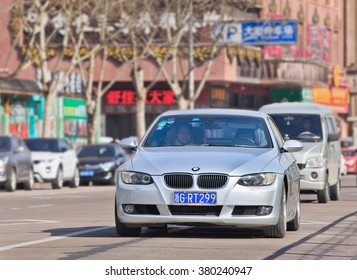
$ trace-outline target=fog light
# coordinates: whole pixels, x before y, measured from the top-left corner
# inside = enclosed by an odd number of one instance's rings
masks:
[[[126,205],[123,205],[123,211],[128,214],[133,214],[135,211],[135,206],[130,204]]]
[[[312,172],[311,175],[312,178],[315,179],[319,176],[318,175],[316,172]]]
[[[271,206],[259,206],[257,210],[256,215],[261,216],[263,216],[271,214],[273,207]]]

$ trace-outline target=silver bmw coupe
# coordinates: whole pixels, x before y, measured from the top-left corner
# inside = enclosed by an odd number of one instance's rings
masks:
[[[117,233],[121,236],[139,236],[143,227],[164,227],[169,224],[180,225],[220,225],[263,230],[265,237],[280,238],[285,236],[287,230],[297,231],[300,223],[300,193],[299,170],[294,157],[291,153],[302,149],[302,144],[295,140],[284,141],[272,119],[264,113],[254,111],[221,109],[195,109],[197,110],[170,111],[160,115],[148,130],[139,145],[129,138],[121,141],[122,147],[137,151],[117,170],[116,178],[115,217]]]

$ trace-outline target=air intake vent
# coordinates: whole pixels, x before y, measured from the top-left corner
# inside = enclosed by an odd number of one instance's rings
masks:
[[[193,177],[189,174],[166,174],[165,176],[164,174],[164,179],[167,186],[171,188],[182,189],[188,189],[192,187],[193,185]]]
[[[221,174],[203,174],[198,177],[197,185],[201,188],[206,189],[213,189],[222,188],[227,183],[228,177],[227,175]]]
[[[169,205],[169,208],[172,215],[184,215],[203,216],[219,216],[222,209],[222,206],[185,206]]]

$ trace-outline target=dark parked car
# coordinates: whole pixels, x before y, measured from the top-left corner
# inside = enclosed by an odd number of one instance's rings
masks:
[[[24,183],[24,188],[27,190],[32,190],[34,185],[34,177],[33,173],[32,164],[31,154],[26,145],[20,137],[14,136],[0,136],[0,183],[1,187],[5,187],[6,191],[15,191],[18,183]]]
[[[124,150],[117,144],[112,143],[108,144],[94,144],[84,145],[77,149],[77,156],[79,160],[79,164],[80,182],[81,185],[88,185],[91,180],[93,183],[106,182],[115,185],[115,172],[118,167],[126,160],[126,156]]]

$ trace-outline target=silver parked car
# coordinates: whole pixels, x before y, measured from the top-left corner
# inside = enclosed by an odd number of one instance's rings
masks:
[[[216,109],[203,109],[199,110],[171,111],[162,114],[152,125],[138,146],[131,139],[122,139],[121,145],[135,149],[136,153],[118,168],[115,207],[116,230],[120,236],[138,236],[142,227],[163,227],[169,224],[198,225],[221,225],[260,229],[264,230],[265,237],[283,238],[287,230],[298,230],[300,221],[299,170],[295,159],[291,153],[302,149],[302,144],[296,140],[283,141],[278,129],[266,114],[252,111]]]

